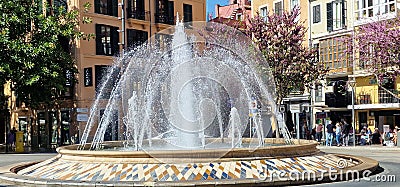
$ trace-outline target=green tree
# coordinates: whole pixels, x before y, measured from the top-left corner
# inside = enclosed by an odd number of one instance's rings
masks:
[[[12,82],[12,89],[15,93],[20,101],[25,103],[32,108],[45,107],[47,108],[55,105],[57,100],[68,87],[66,84],[74,84],[77,71],[74,59],[71,55],[71,45],[74,40],[79,39],[90,39],[93,34],[85,34],[76,30],[81,20],[84,23],[90,23],[92,19],[85,17],[80,18],[78,9],[68,10],[65,2],[59,0],[58,6],[50,6],[42,3],[42,1],[28,0],[16,0],[12,1],[0,1],[0,47],[1,51],[0,56],[0,83],[3,84],[7,81]],[[86,3],[83,8],[85,12],[90,8],[90,4]]]

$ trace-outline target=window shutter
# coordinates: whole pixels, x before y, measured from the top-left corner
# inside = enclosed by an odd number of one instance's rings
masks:
[[[137,0],[137,7],[135,7],[137,10],[142,11],[144,12],[145,10],[145,5],[144,0]]]
[[[99,55],[104,55],[103,46],[102,47],[102,42],[101,37],[102,39],[101,31],[101,27],[102,25],[97,24],[95,25],[96,35],[96,54]]]
[[[133,30],[131,29],[127,29],[127,39],[128,47],[132,47],[133,43],[133,38],[132,34]]]
[[[110,41],[111,43],[112,55],[114,55],[118,53],[119,51],[119,44],[118,46],[119,40],[119,36],[118,27],[111,27],[111,41]],[[122,34],[124,34],[123,32]]]
[[[334,4],[331,3],[327,3],[327,30],[330,31],[328,32],[333,31],[333,9],[332,5]]]
[[[127,7],[127,16],[128,18],[132,18],[133,8],[134,10],[133,4],[132,6],[133,1],[132,0],[128,0]]]
[[[112,0],[112,13],[110,15],[117,17],[118,15],[118,1],[114,0]]]
[[[320,5],[317,5],[316,8],[316,20],[317,18],[316,23],[319,23],[321,20]]]
[[[167,13],[168,17],[168,22],[166,23],[170,24],[174,24],[174,1],[168,1],[168,15]]]
[[[341,25],[342,23],[342,28],[345,28],[346,24],[346,20],[347,8],[347,2],[344,0],[341,1],[342,7],[342,21]]]
[[[148,37],[148,32],[144,32],[143,35],[143,42],[141,43],[145,43],[147,41]]]
[[[94,4],[95,2],[95,13],[100,13],[100,0],[95,0]]]

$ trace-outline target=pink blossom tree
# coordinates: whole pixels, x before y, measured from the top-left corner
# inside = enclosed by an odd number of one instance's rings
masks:
[[[276,85],[276,103],[280,104],[282,100],[292,92],[297,91],[304,92],[305,88],[311,88],[315,81],[323,78],[327,71],[323,64],[318,61],[317,54],[317,50],[310,48],[305,45],[306,35],[307,30],[304,21],[299,21],[296,19],[299,15],[299,8],[295,8],[289,12],[284,12],[280,15],[276,14],[268,15],[266,19],[261,17],[258,15],[250,21],[250,25],[247,30],[248,34],[253,36],[255,42],[266,58],[267,64],[259,64],[259,67],[264,71],[271,71]]]
[[[397,98],[397,93],[390,92],[382,86],[388,81],[394,81],[400,72],[399,66],[400,64],[400,17],[395,17],[397,18],[386,20],[379,20],[362,25],[355,29],[354,35],[350,35],[342,40],[348,45],[344,55],[351,55],[354,53],[355,60],[359,63],[357,65],[360,69],[372,74],[376,79],[379,86]]]
[[[372,22],[359,26],[355,31],[355,36],[349,36],[345,41],[349,47],[345,52],[351,55],[354,49],[356,59],[360,68],[378,77],[378,81],[382,81],[384,77],[388,77],[393,78],[399,75],[400,71],[399,67],[400,63],[400,17],[397,18]]]

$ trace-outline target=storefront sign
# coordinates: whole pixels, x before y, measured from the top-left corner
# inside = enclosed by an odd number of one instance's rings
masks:
[[[77,108],[76,111],[77,109],[77,113],[88,113],[88,108]]]
[[[82,122],[84,122],[88,121],[88,114],[77,114],[77,121]]]

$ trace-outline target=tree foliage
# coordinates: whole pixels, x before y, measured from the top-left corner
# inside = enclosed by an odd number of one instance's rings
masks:
[[[254,40],[258,47],[263,53],[266,59],[268,64],[258,64],[263,71],[271,71],[273,75],[276,87],[276,94],[277,96],[276,103],[280,104],[283,98],[287,97],[291,92],[298,91],[303,92],[306,87],[311,87],[316,80],[323,78],[327,70],[324,66],[317,58],[317,50],[309,48],[304,44],[307,30],[303,21],[298,21],[297,18],[299,15],[299,8],[295,8],[289,12],[285,12],[280,15],[276,14],[268,15],[266,19],[261,17],[258,15],[250,21],[250,24],[247,30],[249,35],[253,36]]]
[[[394,19],[384,20],[379,20],[362,25],[355,30],[355,34],[343,39],[348,47],[345,53],[350,55],[355,52],[355,56],[358,61],[358,66],[362,69],[376,76],[380,82],[386,77],[395,78],[400,72],[399,66],[400,64],[400,16]]]
[[[74,83],[77,71],[74,60],[71,55],[71,42],[74,39],[89,39],[93,35],[81,33],[76,29],[80,21],[79,14],[79,10],[67,10],[67,7],[61,6],[57,7],[44,5],[40,1],[24,0],[16,0],[12,1],[0,1],[0,49],[2,50],[0,54],[0,79],[2,84],[9,80],[12,84],[12,88],[19,100],[28,104],[34,108],[44,103],[50,104],[59,97],[67,87],[65,82]],[[82,18],[84,23],[89,23],[91,18]],[[90,8],[90,4],[85,4],[84,9],[86,11]]]

